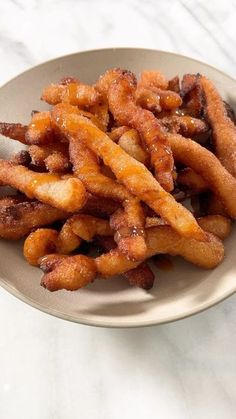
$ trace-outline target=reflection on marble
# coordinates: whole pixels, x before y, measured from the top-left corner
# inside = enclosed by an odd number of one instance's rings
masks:
[[[236,403],[235,377],[236,369],[236,296],[202,314],[170,325],[134,330],[117,330],[92,328],[69,323],[50,317],[27,306],[0,289],[0,418],[73,419],[80,417],[84,419],[148,418],[177,419],[235,419]],[[233,0],[207,2],[203,0],[54,0],[8,0],[0,4],[0,53],[1,65],[0,84],[31,66],[57,56],[87,49],[115,46],[137,46],[173,51],[201,59],[235,76],[236,5]]]

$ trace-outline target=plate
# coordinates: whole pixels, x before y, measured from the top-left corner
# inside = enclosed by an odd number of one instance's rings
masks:
[[[199,312],[221,301],[235,292],[236,288],[235,242],[236,234],[235,229],[225,243],[226,257],[223,263],[215,269],[208,271],[197,268],[178,258],[174,258],[174,267],[171,271],[155,270],[156,279],[154,288],[147,292],[138,288],[130,287],[124,279],[116,278],[105,280],[98,280],[86,288],[76,292],[60,291],[53,293],[47,291],[40,286],[41,271],[37,268],[28,265],[22,256],[22,243],[15,243],[2,240],[0,244],[0,284],[11,293],[28,304],[52,315],[68,320],[89,325],[112,327],[134,327],[152,325],[177,320]],[[158,69],[164,72],[170,78],[177,74],[192,73],[200,72],[208,76],[216,85],[225,99],[232,105],[235,100],[233,93],[236,89],[236,82],[224,73],[208,65],[190,58],[167,52],[143,49],[123,48],[88,51],[66,56],[44,63],[27,71],[10,81],[0,89],[0,120],[28,123],[32,109],[44,110],[48,107],[38,99],[44,86],[66,75],[78,76],[82,80],[88,83],[92,83],[107,69],[113,67],[119,67],[131,70],[138,73],[144,69]],[[1,157],[7,157],[11,152],[23,147],[19,144],[1,138]]]

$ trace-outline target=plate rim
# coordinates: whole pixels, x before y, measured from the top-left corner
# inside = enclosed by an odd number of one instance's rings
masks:
[[[118,322],[113,323],[106,320],[92,320],[84,318],[76,317],[67,314],[54,308],[47,307],[37,302],[30,297],[26,297],[23,293],[7,282],[4,278],[0,277],[0,286],[16,298],[28,305],[42,312],[60,319],[83,325],[89,326],[122,329],[145,327],[166,324],[181,320],[203,312],[206,310],[211,308],[230,297],[236,292],[236,284],[234,290],[230,292],[225,292],[224,296],[216,297],[209,303],[202,303],[200,309],[197,307],[186,314],[178,313],[170,318],[162,320],[152,319],[145,321],[141,320],[135,321],[128,321],[124,324]],[[74,56],[97,52],[131,51],[135,50],[162,53],[183,58],[202,64],[211,69],[215,70],[223,75],[234,83],[236,83],[236,78],[228,74],[224,71],[201,60],[199,60],[190,56],[166,50],[152,48],[136,47],[108,47],[102,48],[88,49],[56,57],[50,60],[45,61],[30,67],[10,79],[0,86],[0,95],[2,88],[15,81],[20,77],[35,69],[42,67],[45,65],[64,59],[68,59]]]

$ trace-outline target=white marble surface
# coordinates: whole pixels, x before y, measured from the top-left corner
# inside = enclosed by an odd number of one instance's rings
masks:
[[[137,330],[118,330],[100,329],[77,325],[53,318],[21,303],[0,288],[0,419],[26,418],[41,419],[118,419],[122,418],[149,419],[232,419],[236,417],[236,295],[207,312],[174,324]],[[192,0],[99,0],[8,0],[0,2],[0,84],[18,73],[36,64],[54,57],[80,50],[112,46],[141,46],[178,52],[198,58],[218,67],[235,76],[236,4],[234,0],[208,2]]]

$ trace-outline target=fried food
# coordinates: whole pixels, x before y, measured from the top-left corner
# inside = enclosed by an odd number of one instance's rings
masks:
[[[149,155],[142,145],[141,140],[136,130],[132,129],[123,133],[120,138],[118,142],[118,145],[131,156],[142,163],[147,166],[149,166]]]
[[[121,274],[137,267],[139,263],[127,259],[117,248],[107,253],[100,256],[95,259],[86,258],[85,260],[80,259],[76,256],[72,256],[61,260],[52,271],[44,275],[41,282],[43,286],[51,291],[55,291],[60,289],[75,290],[87,285],[90,282],[95,280],[97,276],[105,279],[115,275]],[[202,268],[211,269],[217,266],[222,260],[224,256],[224,249],[220,240],[210,233],[207,233],[207,242],[202,242],[192,239],[187,239],[178,235],[170,226],[161,226],[147,229],[147,252],[146,257],[154,256],[155,254],[162,253],[173,255],[179,255],[188,261]],[[81,272],[85,272],[83,278],[81,278]]]
[[[170,132],[175,133],[179,133],[184,136],[187,137],[192,137],[207,132],[209,128],[205,121],[203,121],[203,120],[186,115],[181,116],[175,115],[171,115],[173,116],[166,117],[159,119],[159,120],[164,127]]]
[[[175,160],[184,164],[190,167],[204,179],[209,186],[209,187],[220,200],[226,209],[229,216],[235,219],[236,215],[236,181],[232,175],[225,169],[215,155],[205,148],[190,139],[185,138],[178,134],[168,134],[169,140]]]
[[[177,180],[178,184],[182,185],[190,190],[195,192],[196,193],[200,193],[205,191],[209,189],[209,187],[205,180],[197,173],[192,169],[189,167],[179,170]]]
[[[159,71],[143,71],[138,81],[133,73],[124,69],[114,68],[108,70],[92,85],[85,84],[75,77],[64,77],[56,84],[51,84],[43,90],[42,99],[55,106],[44,112],[32,111],[29,125],[0,122],[0,134],[23,143],[26,147],[12,156],[9,161],[0,159],[0,187],[9,186],[15,189],[11,194],[0,199],[0,237],[11,240],[17,240],[25,237],[24,256],[31,265],[40,267],[44,273],[41,284],[50,291],[79,289],[98,279],[105,279],[115,275],[123,275],[130,284],[148,291],[154,284],[154,275],[148,264],[148,258],[159,254],[178,255],[197,266],[207,269],[214,269],[224,259],[224,248],[221,241],[230,235],[232,218],[236,218],[236,178],[235,150],[236,140],[235,115],[231,108],[220,96],[213,84],[205,77],[199,74],[184,74],[181,84],[178,75],[169,80]]]
[[[116,121],[121,125],[129,126],[137,130],[142,140],[145,144],[150,154],[151,163],[155,171],[155,175],[162,187],[168,191],[173,190],[173,179],[172,175],[174,164],[171,149],[165,132],[161,127],[158,121],[150,111],[143,109],[135,104],[135,98],[136,80],[134,74],[127,72],[117,78],[111,85],[108,92],[109,107]]]
[[[123,277],[127,279],[130,285],[139,287],[143,289],[148,290],[152,288],[154,283],[155,277],[151,269],[147,263],[141,262],[137,267],[126,272],[124,272]],[[97,241],[100,247],[107,252],[111,250],[116,248],[116,243],[111,236],[107,237],[98,236]],[[49,264],[51,269],[52,264],[51,259],[47,260],[46,266],[47,268]],[[45,261],[43,265],[41,262],[40,268],[45,267]],[[47,271],[43,268],[44,272]]]
[[[134,159],[130,156],[110,139],[107,135],[96,127],[88,120],[73,113],[68,113],[65,106],[57,105],[52,111],[52,116],[55,122],[64,134],[74,138],[74,143],[78,143],[84,141],[89,148],[101,158],[103,159],[104,163],[110,167],[115,174],[119,182],[125,185],[129,191],[147,204],[155,211],[165,219],[181,234],[186,237],[193,237],[199,240],[205,240],[205,235],[196,222],[194,218],[186,208],[176,202],[174,198],[161,187],[144,165]]]
[[[80,246],[82,240],[91,241],[95,235],[106,236],[113,235],[108,221],[87,215],[81,214],[79,215],[75,215],[67,219],[60,232],[56,230],[47,228],[38,229],[30,234],[26,239],[24,245],[24,256],[29,263],[36,266],[40,263],[40,259],[44,256],[51,253],[69,254]]]
[[[0,237],[9,240],[17,240],[29,234],[34,228],[51,224],[59,220],[63,220],[67,218],[68,214],[58,209],[38,201],[30,201],[25,197],[12,197],[7,200],[0,200]]]
[[[0,182],[17,189],[23,193],[28,197],[32,199],[35,198],[47,204],[54,206],[59,209],[70,212],[77,211],[85,205],[86,197],[86,192],[82,182],[75,178],[61,179],[58,175],[45,173],[36,173],[22,166],[15,166],[10,162],[0,159]]]
[[[0,122],[0,134],[4,136],[20,142],[24,144],[27,144],[25,137],[28,127],[29,126],[18,123],[10,123]]]
[[[232,176],[236,177],[236,127],[229,117],[228,117],[226,108],[224,103],[215,87],[211,81],[205,77],[201,76],[200,82],[204,92],[206,100],[206,111],[207,117],[211,125],[213,135],[214,147],[216,155],[219,159],[224,167],[232,174]]]
[[[226,238],[230,234],[231,230],[231,220],[228,218],[224,216],[220,215],[210,215],[206,216],[198,217],[197,220],[198,224],[206,231],[213,234],[218,237],[222,240]],[[146,226],[144,227],[148,228],[160,226],[167,225],[165,221],[162,219],[158,217],[147,217],[146,220]]]
[[[34,145],[29,146],[28,151],[33,165],[43,170],[46,170],[52,173],[66,173],[70,167],[69,156],[68,143],[59,142],[57,144],[51,145],[40,146]]]
[[[97,90],[92,86],[80,83],[81,82],[72,82],[74,83],[62,84],[52,84],[48,86],[44,89],[42,94],[41,99],[51,105],[57,104],[61,102],[66,102],[79,107],[87,109],[91,106],[95,105],[99,100],[100,96]]]
[[[146,249],[145,240],[143,232],[144,224],[144,220],[142,208],[140,204],[123,185],[120,184],[115,180],[101,173],[101,168],[99,165],[97,157],[83,142],[78,140],[69,134],[70,138],[70,155],[74,170],[74,174],[82,181],[89,192],[95,195],[113,199],[123,204],[127,217],[125,217],[126,223],[126,232],[128,232],[125,237],[122,233],[122,240],[118,240],[118,244],[121,250],[131,259],[141,259]],[[131,218],[129,212],[132,214],[132,220]]]

